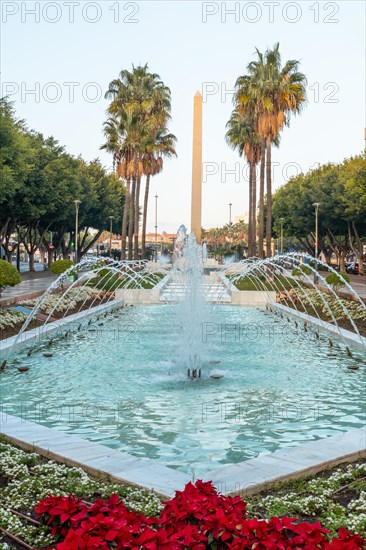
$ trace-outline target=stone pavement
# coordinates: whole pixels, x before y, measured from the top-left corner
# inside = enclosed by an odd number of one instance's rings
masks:
[[[57,277],[57,276],[47,271],[43,271],[39,272],[21,274],[21,283],[13,287],[7,287],[2,293],[0,300],[0,306],[4,306],[9,305],[23,299],[35,297],[43,293],[48,287]]]
[[[350,274],[352,275],[348,275],[350,279],[350,284],[354,290],[358,293],[360,297],[366,299],[366,276],[354,275]],[[342,287],[339,293],[342,294],[350,294],[346,287]],[[329,274],[325,272],[321,272],[322,276],[325,277]]]

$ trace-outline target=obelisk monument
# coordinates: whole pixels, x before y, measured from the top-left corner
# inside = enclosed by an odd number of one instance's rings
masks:
[[[194,97],[193,135],[192,173],[192,186],[191,209],[191,230],[195,235],[197,243],[201,243],[201,220],[202,198],[202,95],[198,90]]]

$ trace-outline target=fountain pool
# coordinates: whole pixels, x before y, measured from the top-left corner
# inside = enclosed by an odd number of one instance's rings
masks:
[[[41,341],[30,357],[24,349],[13,356],[12,365],[1,374],[0,400],[3,411],[106,446],[122,450],[136,456],[147,457],[196,477],[222,465],[238,463],[254,457],[361,427],[365,424],[366,397],[365,386],[366,367],[361,354],[349,358],[340,342],[329,348],[325,337],[316,338],[310,327],[306,333],[292,320],[281,319],[264,310],[226,305],[218,305],[202,323],[200,360],[202,365],[202,380],[187,380],[187,365],[178,360],[177,348],[181,328],[169,312],[175,305],[153,305],[123,308],[106,316],[102,322],[84,323],[80,330],[65,339],[55,340],[51,348]],[[223,373],[223,378],[215,380],[209,376]],[[30,368],[21,374],[17,369],[23,366]],[[352,365],[359,366],[358,370],[349,370]],[[43,356],[51,351],[52,357]]]

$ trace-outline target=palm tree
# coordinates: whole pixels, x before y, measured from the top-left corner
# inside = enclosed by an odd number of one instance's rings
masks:
[[[102,148],[112,153],[114,161],[115,171],[117,179],[123,178],[126,182],[126,192],[124,210],[122,220],[122,229],[121,258],[125,260],[125,254],[127,230],[128,224],[129,250],[129,259],[132,259],[132,244],[135,208],[135,202],[134,191],[137,180],[142,176],[142,162],[140,158],[140,148],[147,135],[147,126],[141,122],[139,115],[130,107],[125,108],[121,106],[117,116],[108,118],[104,125],[104,133],[107,141]]]
[[[227,128],[226,139],[228,144],[234,149],[238,149],[240,157],[244,154],[248,161],[250,169],[249,176],[249,213],[248,236],[248,256],[256,256],[256,166],[260,160],[261,148],[261,141],[256,132],[255,125],[255,120],[253,116],[248,113],[240,114],[238,110],[234,110],[226,126]]]
[[[264,194],[265,178],[266,146],[266,142],[265,138],[261,138],[261,149],[260,174],[259,197],[259,214],[258,245],[258,255],[261,259],[265,257],[264,250]]]
[[[266,167],[266,189],[267,193],[266,220],[266,248],[267,256],[271,256],[272,218],[272,187],[271,144],[278,139],[279,135],[285,124],[289,125],[291,114],[299,114],[306,102],[306,77],[298,70],[300,63],[296,60],[288,60],[282,68],[279,47],[279,42],[271,49],[267,49],[264,55],[256,48],[257,59],[248,65],[248,75],[239,77],[236,83],[237,92],[235,98],[240,112],[249,112],[254,113],[256,124],[256,132],[262,140],[262,151],[265,145],[266,160],[262,155],[260,195],[260,241],[263,240],[264,220],[264,164]]]
[[[141,256],[144,260],[146,249],[146,230],[149,192],[150,184],[150,178],[155,175],[161,172],[163,168],[163,159],[164,157],[168,158],[176,155],[175,146],[176,138],[173,134],[165,133],[166,129],[154,130],[152,137],[147,145],[143,158],[143,169],[146,177],[143,212],[142,235],[142,249]]]
[[[129,198],[128,202],[129,222],[128,226],[129,240],[129,258],[132,258],[132,240],[134,240],[134,258],[138,259],[139,223],[139,215],[140,211],[139,202],[141,179],[143,172],[147,177],[147,184],[145,189],[143,231],[143,257],[145,252],[146,220],[148,201],[150,176],[154,173],[158,173],[162,168],[161,153],[157,158],[155,163],[149,162],[155,156],[154,141],[159,149],[161,140],[166,128],[167,123],[170,118],[170,90],[163,83],[158,75],[148,71],[148,65],[132,67],[132,71],[124,70],[120,71],[119,78],[111,82],[104,97],[111,100],[108,110],[110,117],[117,120],[123,117],[123,112],[127,110],[134,112],[139,119],[141,136],[135,136],[134,143],[134,159],[138,165],[138,169],[132,178],[132,190],[128,190]],[[131,184],[127,183],[126,190],[126,203],[127,201],[127,188]],[[170,134],[166,134],[166,138],[170,136],[175,137]],[[114,149],[112,143],[109,149]]]

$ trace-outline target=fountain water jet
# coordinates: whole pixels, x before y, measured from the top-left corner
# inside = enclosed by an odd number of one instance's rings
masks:
[[[194,379],[201,377],[201,367],[206,355],[205,348],[202,341],[202,324],[207,321],[210,315],[209,308],[203,293],[203,276],[202,247],[198,245],[194,234],[192,232],[187,238],[184,226],[181,226],[178,231],[176,242],[173,268],[175,280],[179,282],[184,294],[183,299],[176,302],[174,313],[177,317],[180,332],[177,344],[177,353],[187,370],[188,377]]]
[[[72,291],[76,291],[73,299],[77,304],[77,313],[82,312],[86,303],[91,298],[88,310],[92,311],[98,299],[98,305],[108,306],[114,299],[114,290],[121,287],[128,289],[145,288],[150,285],[154,286],[160,279],[156,275],[166,276],[169,272],[161,266],[157,268],[149,266],[147,261],[115,261],[108,258],[95,257],[82,260],[79,264],[72,266],[57,278],[36,302],[34,306],[14,340],[6,355],[7,363],[16,346],[31,323],[37,316],[50,296],[54,294],[58,297],[41,325],[37,330],[36,342],[41,341],[43,337],[47,338],[47,324],[52,321],[56,326],[56,335],[64,326],[71,308],[71,303],[64,309],[62,317],[56,320],[51,319],[53,315],[68,297]],[[94,285],[96,291],[94,295],[88,296],[79,304],[77,299],[85,288]],[[77,271],[78,277],[70,284],[69,276],[75,274]],[[32,355],[34,351],[33,346],[28,351],[28,355]],[[113,291],[107,290],[113,280]],[[70,333],[70,327],[68,327],[65,337]],[[78,331],[82,327],[78,322]]]
[[[326,294],[330,295],[342,312],[345,319],[349,322],[363,349],[365,348],[365,339],[360,333],[347,304],[342,301],[333,288],[328,284],[323,276],[309,263],[314,260],[311,256],[297,253],[290,253],[267,259],[252,258],[244,260],[225,269],[224,276],[228,277],[231,285],[244,278],[251,280],[256,289],[267,293],[271,290],[276,293],[284,292],[288,301],[294,310],[299,310],[290,293],[286,291],[280,277],[287,283],[290,288],[297,288],[296,297],[305,312],[307,310],[304,304],[305,298],[316,315],[318,324],[324,328],[327,323],[320,316],[314,300],[307,297],[306,290],[293,275],[286,272],[290,268],[297,268],[305,262],[312,272],[311,276],[303,273],[304,281],[309,289],[315,290],[317,298],[319,298],[341,340],[345,344],[348,355],[352,354],[344,339],[344,331],[340,329],[338,322],[326,298]],[[355,302],[359,304],[360,311],[366,311],[366,305],[349,283],[345,282],[345,286]],[[333,273],[337,273],[333,268],[321,261],[317,261],[318,265]],[[315,284],[312,278],[316,273],[319,284]],[[273,303],[271,307],[278,308],[278,304]],[[321,285],[326,292],[322,290]]]

